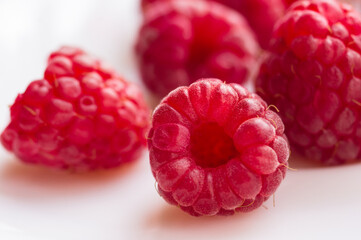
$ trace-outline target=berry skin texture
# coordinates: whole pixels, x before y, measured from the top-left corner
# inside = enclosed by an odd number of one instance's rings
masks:
[[[265,102],[257,95],[250,93],[244,88],[237,84],[226,84],[217,79],[204,79],[196,82],[187,87],[180,87],[176,89],[163,99],[153,113],[152,126],[148,138],[148,145],[150,152],[150,163],[152,172],[158,184],[158,192],[168,203],[179,206],[183,210],[193,216],[232,215],[236,212],[246,212],[256,209],[273,194],[280,184],[285,176],[288,164],[289,150],[288,141],[284,134],[284,126],[279,116],[267,107]]]
[[[147,87],[160,97],[163,97],[179,86],[187,86],[199,78],[208,77],[215,77],[223,79],[228,82],[243,83],[253,76],[258,67],[258,59],[259,47],[252,32],[243,17],[233,10],[215,2],[186,0],[180,1],[174,0],[172,1],[160,1],[153,4],[145,12],[144,22],[139,33],[136,48],[141,75]]]
[[[350,6],[333,1],[317,0],[319,1],[301,1],[292,5],[288,12],[278,23],[273,35],[271,50],[265,58],[256,85],[257,92],[270,104],[276,105],[280,110],[280,114],[286,126],[286,133],[293,148],[302,155],[325,164],[334,165],[347,163],[360,159],[361,127],[360,123],[361,111],[361,17]]]
[[[126,81],[97,59],[90,56],[80,49],[71,47],[63,47],[50,55],[43,79],[31,82],[24,93],[18,95],[14,103],[11,107],[11,121],[1,135],[1,142],[6,149],[12,152],[25,163],[36,164],[59,169],[68,169],[74,171],[84,171],[115,167],[121,164],[135,160],[140,154],[146,143],[145,135],[149,125],[149,111],[137,86]]]
[[[284,15],[285,11],[289,5],[290,5],[297,0],[207,0],[210,1],[214,1],[218,2],[239,12],[245,17],[253,31],[255,32],[258,41],[260,45],[264,48],[268,47],[274,25],[278,19]],[[171,1],[169,0],[142,0],[142,7],[144,11],[147,8],[152,4],[159,1]]]

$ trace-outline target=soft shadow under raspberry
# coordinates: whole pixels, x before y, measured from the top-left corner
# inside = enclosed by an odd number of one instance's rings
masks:
[[[264,217],[265,212],[267,208],[260,207],[260,208],[254,211],[247,213],[236,213],[235,215],[226,217],[227,216],[197,217],[193,217],[179,209],[178,207],[164,204],[159,208],[153,209],[153,211],[150,211],[145,218],[144,229],[155,229],[159,228],[168,229],[175,229],[183,231],[187,231],[191,232],[195,230],[200,232],[205,231],[209,232],[210,231],[216,235],[221,233],[219,239],[224,239],[224,233],[227,232],[227,228],[232,233],[232,229],[236,228],[244,224],[257,224],[257,219]]]
[[[39,166],[35,166],[21,163],[17,158],[11,156],[1,165],[0,172],[0,193],[7,196],[17,198],[44,200],[55,199],[66,196],[79,195],[102,188],[106,185],[118,180],[124,178],[132,172],[139,165],[138,162],[127,164],[114,169],[104,170],[99,170],[92,172],[78,173],[74,173],[67,171],[51,169]]]
[[[315,160],[304,157],[293,151],[289,160],[289,170],[292,171],[302,170],[323,169],[327,169],[336,167],[340,168],[340,166],[338,165],[325,165]],[[361,164],[359,161],[355,161],[355,162],[344,164],[345,166],[357,164]]]

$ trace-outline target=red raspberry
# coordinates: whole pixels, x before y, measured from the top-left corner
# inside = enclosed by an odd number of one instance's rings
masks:
[[[12,152],[24,162],[43,165],[56,168],[69,169],[80,171],[114,167],[137,158],[146,142],[144,137],[148,126],[148,110],[139,89],[133,84],[126,81],[98,60],[88,55],[80,49],[68,47],[64,47],[50,55],[43,79],[31,82],[23,94],[19,94],[11,108],[11,122],[1,135],[1,141],[5,148]]]
[[[288,142],[285,136],[283,123],[276,113],[270,110],[258,95],[249,93],[246,89],[237,84],[226,84],[216,79],[205,79],[194,83],[187,87],[179,87],[164,98],[153,114],[153,124],[149,134],[148,144],[150,151],[150,161],[152,172],[157,182],[160,195],[171,204],[178,205],[185,211],[195,216],[206,215],[230,215],[235,212],[243,212],[252,210],[258,207],[273,194],[285,176],[289,152]]]
[[[286,133],[294,149],[309,158],[328,164],[340,164],[360,159],[361,123],[360,125],[361,103],[361,18],[350,6],[333,1],[317,0],[315,1],[301,1],[292,5],[286,16],[282,18],[275,29],[271,51],[264,61],[256,86],[258,92],[269,103],[275,104],[281,111],[281,116],[286,126]]]
[[[257,35],[258,40],[260,44],[263,48],[267,48],[270,39],[272,34],[272,30],[275,23],[279,18],[283,16],[286,8],[297,0],[208,0],[211,1],[216,1],[236,10],[242,14],[247,20],[249,24]],[[161,0],[142,0],[142,8],[145,9],[151,4]]]
[[[161,1],[152,5],[146,13],[144,23],[140,31],[136,48],[143,80],[150,89],[160,96],[164,96],[177,87],[189,84],[202,77],[218,77],[230,82],[243,83],[253,74],[257,67],[257,57],[259,48],[252,33],[244,19],[237,13],[215,2],[196,1],[188,0],[178,1]]]

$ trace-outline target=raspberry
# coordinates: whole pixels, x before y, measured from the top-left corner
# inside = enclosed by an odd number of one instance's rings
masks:
[[[218,77],[230,82],[242,83],[252,76],[258,65],[256,60],[259,48],[252,33],[244,19],[234,11],[214,2],[184,0],[180,1],[161,1],[154,4],[146,12],[144,22],[139,34],[136,50],[143,80],[152,91],[160,96],[164,96],[177,87],[187,85],[202,77]]]
[[[289,154],[288,142],[285,136],[283,123],[276,113],[270,110],[258,95],[249,93],[246,89],[237,84],[226,84],[216,79],[205,79],[196,82],[187,87],[179,87],[164,98],[153,114],[152,127],[149,134],[148,146],[150,151],[150,165],[158,185],[159,194],[170,204],[179,205],[181,209],[194,216],[211,215],[231,215],[235,212],[246,212],[257,208],[274,193],[285,176]]]
[[[146,142],[144,137],[148,126],[148,110],[139,89],[133,84],[126,81],[101,62],[77,48],[64,47],[50,55],[43,79],[31,82],[23,94],[19,94],[11,108],[11,122],[1,135],[1,141],[7,150],[11,151],[24,162],[77,171],[84,171],[102,168],[110,168],[133,160],[138,157]]]
[[[287,7],[291,4],[297,0],[207,0],[210,1],[215,1],[225,5],[236,10],[242,14],[247,20],[249,24],[254,31],[260,44],[263,48],[267,48],[270,39],[272,34],[272,30],[275,23],[280,17],[282,17]],[[142,8],[145,9],[152,4],[161,0],[142,0]]]
[[[260,71],[256,86],[257,91],[268,103],[276,105],[280,110],[280,114],[286,126],[286,133],[289,138],[291,145],[296,151],[309,158],[327,164],[341,164],[353,161],[360,158],[361,125],[359,124],[361,111],[361,17],[350,6],[333,1],[319,0],[317,1],[301,1],[292,5],[288,12],[280,21],[275,29],[271,49],[264,61]]]

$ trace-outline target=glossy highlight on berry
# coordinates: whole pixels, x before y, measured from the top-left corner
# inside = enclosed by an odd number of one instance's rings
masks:
[[[258,95],[250,93],[244,88],[237,84],[227,84],[217,79],[202,79],[192,84],[188,87],[179,87],[167,95],[153,113],[152,126],[148,138],[148,145],[150,152],[150,163],[153,174],[157,182],[159,194],[170,204],[177,205],[186,212],[194,216],[231,215],[237,212],[246,212],[256,209],[274,193],[285,176],[288,164],[289,150],[288,142],[285,136],[283,123],[276,113],[272,111]]]

